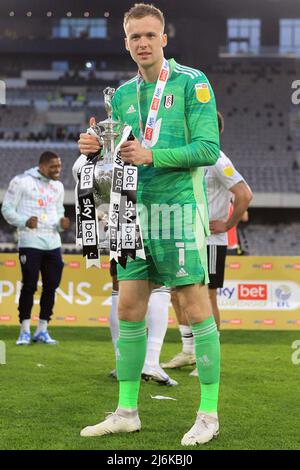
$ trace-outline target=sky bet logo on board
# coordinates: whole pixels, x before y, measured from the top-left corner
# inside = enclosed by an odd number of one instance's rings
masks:
[[[235,288],[224,287],[222,288],[218,288],[217,291],[218,296],[222,297],[221,296],[226,298],[227,299],[232,299],[233,297],[234,291],[235,293]]]
[[[265,284],[239,284],[238,287],[238,299],[241,300],[267,300],[267,285]]]

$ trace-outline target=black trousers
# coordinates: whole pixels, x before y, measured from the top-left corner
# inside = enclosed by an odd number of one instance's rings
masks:
[[[64,264],[63,263],[60,248],[52,250],[43,250],[32,248],[19,248],[19,257],[22,273],[22,287],[18,306],[20,323],[26,319],[30,319],[34,298],[34,294],[37,289],[37,285],[40,271],[42,278],[42,294],[40,300],[40,319],[49,321],[53,311],[52,311],[55,300],[55,289],[59,286],[61,279]]]

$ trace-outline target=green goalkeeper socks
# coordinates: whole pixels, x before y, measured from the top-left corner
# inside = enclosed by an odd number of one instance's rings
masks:
[[[217,412],[220,371],[220,348],[219,337],[215,321],[213,315],[202,322],[191,325],[191,327],[195,341],[195,348],[196,360],[201,390],[201,399],[199,411],[208,413]]]
[[[132,322],[120,320],[119,323],[120,334],[117,342],[116,361],[117,374],[119,382],[119,399],[118,408],[129,409],[133,409],[137,408],[138,396],[139,391],[141,374],[146,354],[147,337],[146,336],[146,321],[136,322]]]

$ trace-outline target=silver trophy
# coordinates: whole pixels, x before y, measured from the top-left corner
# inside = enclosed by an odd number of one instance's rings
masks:
[[[112,120],[112,106],[111,102],[115,92],[114,88],[107,87],[103,90],[105,107],[108,117],[106,120],[99,122],[90,128],[88,132],[96,135],[102,145],[102,155],[96,164],[94,173],[95,177],[94,189],[93,193],[96,206],[97,208],[100,204],[109,203],[110,197],[110,190],[112,181],[113,159],[115,148],[115,142],[122,130],[120,122]]]

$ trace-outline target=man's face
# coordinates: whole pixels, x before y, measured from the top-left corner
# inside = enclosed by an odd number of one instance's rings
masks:
[[[147,16],[140,19],[130,19],[126,26],[126,30],[125,47],[130,53],[133,60],[142,68],[148,68],[154,65],[162,59],[163,55],[163,47],[165,47],[167,43],[167,38],[166,34],[163,34],[163,27],[158,18],[151,16]]]
[[[59,158],[52,158],[49,162],[41,164],[39,164],[39,169],[42,175],[50,179],[54,180],[58,180],[60,176],[61,172],[61,159]]]

